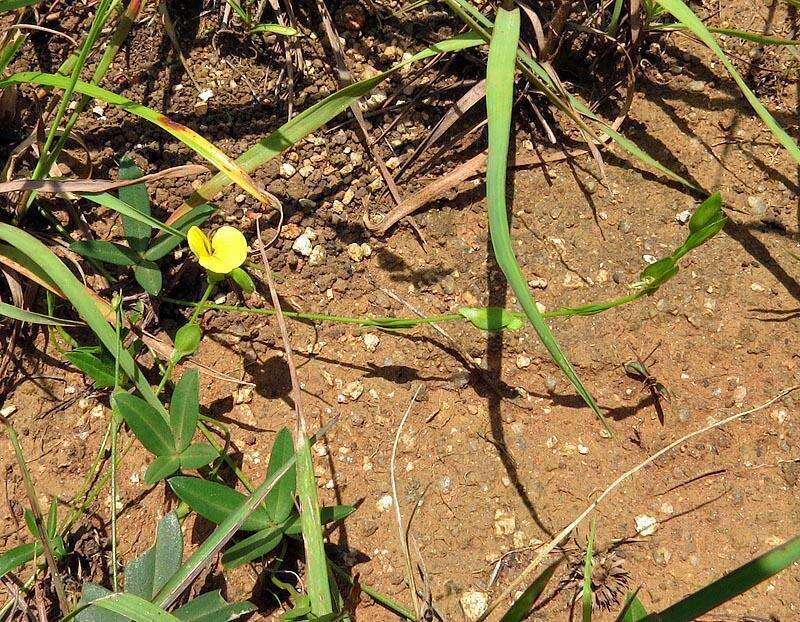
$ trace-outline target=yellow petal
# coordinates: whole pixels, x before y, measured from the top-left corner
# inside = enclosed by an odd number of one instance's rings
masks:
[[[219,260],[220,264],[219,267],[223,269],[213,271],[225,274],[242,265],[247,258],[248,246],[244,235],[236,228],[229,226],[223,226],[215,232],[212,238],[211,243],[214,258]]]
[[[214,255],[206,255],[208,256],[199,257],[198,260],[201,266],[210,272],[213,272],[219,274],[226,274],[232,270],[232,268],[228,268],[227,264]]]
[[[212,249],[211,244],[207,236],[196,226],[192,226],[187,233],[187,241],[190,249],[199,259],[210,256],[212,253]]]

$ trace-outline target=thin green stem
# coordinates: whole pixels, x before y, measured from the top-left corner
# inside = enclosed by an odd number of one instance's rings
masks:
[[[188,323],[196,323],[199,315],[203,310],[212,291],[215,283],[209,282],[202,296],[200,301],[196,303],[194,311]]]

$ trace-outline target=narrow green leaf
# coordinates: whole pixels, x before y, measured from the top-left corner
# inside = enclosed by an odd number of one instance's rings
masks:
[[[606,428],[610,430],[598,406],[571,366],[538,309],[517,261],[510,236],[506,204],[506,171],[514,87],[514,74],[520,23],[519,9],[509,11],[499,8],[492,36],[487,67],[486,90],[489,142],[486,179],[490,234],[495,257],[527,316],[550,355],[584,400],[591,408]]]
[[[648,615],[642,622],[689,622],[700,617],[780,572],[800,559],[800,535],[762,555],[679,601],[661,612]]]
[[[128,563],[125,568],[126,592],[151,600],[175,573],[181,565],[183,550],[183,537],[179,521],[175,512],[170,512],[158,524],[155,544],[142,555]]]
[[[96,607],[119,615],[137,622],[180,622],[178,618],[138,596],[126,593],[113,593],[99,598],[91,602],[91,607]],[[72,613],[62,619],[61,622],[67,622],[75,617],[85,610],[75,609]]]
[[[209,444],[205,443],[196,443],[186,448],[180,455],[180,464],[181,468],[187,470],[198,469],[209,464],[219,456],[217,450]]]
[[[136,280],[146,292],[154,296],[159,294],[161,290],[163,278],[160,269],[154,262],[146,260],[141,260],[133,267],[134,276]]]
[[[168,483],[177,496],[199,514],[208,520],[217,524],[221,523],[230,515],[238,510],[247,499],[244,495],[224,485],[198,478],[178,476],[170,479]],[[245,531],[256,531],[264,529],[270,526],[269,517],[264,506],[260,506],[241,524],[241,529]]]
[[[544,590],[554,573],[560,562],[560,559],[549,566],[539,575],[534,580],[515,601],[500,620],[500,622],[520,622],[527,618],[532,608]]]
[[[131,219],[185,240],[185,234],[147,214],[142,213],[130,205],[119,198],[109,193],[102,193],[90,194],[86,193],[81,196],[97,204],[112,210]]]
[[[139,253],[143,253],[148,248],[152,227],[141,221],[123,214],[122,219],[123,228],[130,247]],[[149,194],[145,183],[120,188],[118,192],[119,199],[129,205],[140,213],[151,216],[151,204]],[[119,178],[126,180],[137,179],[143,176],[143,172],[127,154],[120,160],[119,171]]]
[[[180,235],[174,235],[167,233],[162,233],[157,236],[150,247],[144,254],[145,259],[156,261],[162,258],[169,253],[185,239],[186,232],[193,226],[200,226],[217,210],[209,204],[203,204],[195,207],[176,220],[172,225],[174,229],[180,233]]]
[[[491,332],[498,332],[504,329],[517,330],[524,326],[522,319],[515,314],[503,308],[495,307],[486,307],[482,308],[472,307],[462,307],[457,312],[479,329]]]
[[[9,572],[13,571],[34,559],[34,557],[43,555],[43,549],[38,541],[35,543],[27,543],[11,548],[0,555],[0,578],[4,577]]]
[[[4,302],[0,302],[0,316],[4,316],[16,320],[33,324],[56,326],[79,326],[83,323],[67,319],[57,318],[52,316],[29,311]]]
[[[89,606],[81,611],[75,616],[78,622],[129,622],[127,618],[117,614],[102,609],[98,607]],[[105,587],[89,582],[83,584],[81,597],[78,602],[78,607],[89,605],[93,600],[113,594],[113,592]]]
[[[29,6],[36,4],[42,0],[0,0],[0,13],[10,11]]]
[[[386,79],[404,67],[415,62],[441,54],[457,51],[481,45],[484,41],[473,33],[467,33],[432,45],[386,71],[356,83],[349,85],[299,113],[273,133],[261,140],[235,160],[245,171],[250,172],[292,146],[309,134],[320,128]],[[195,192],[186,203],[191,207],[202,204],[211,199],[223,188],[233,182],[223,173],[218,173]]]
[[[238,0],[225,0],[227,4],[231,7],[239,18],[244,24],[249,25],[251,21],[249,16]]]
[[[124,392],[119,392],[113,395],[113,404],[133,431],[144,447],[157,456],[169,455],[175,453],[175,442],[169,427],[166,422],[153,407],[140,398]]]
[[[354,512],[356,508],[348,505],[337,505],[337,506],[320,507],[320,523],[324,525],[342,520]],[[301,517],[295,514],[286,525],[284,531],[285,535],[299,535],[301,532]]]
[[[115,243],[102,240],[85,240],[73,242],[70,246],[71,250],[85,257],[96,259],[103,262],[118,265],[128,266],[136,264],[139,260],[137,253],[128,247]]]
[[[199,374],[197,369],[190,369],[185,372],[175,386],[172,396],[169,410],[170,416],[170,426],[175,443],[176,450],[180,452],[189,447],[196,429],[199,416]]]
[[[265,506],[272,522],[276,524],[283,523],[291,514],[294,508],[294,500],[296,488],[296,470],[294,465],[266,497]],[[275,439],[270,456],[267,475],[271,476],[282,468],[294,455],[293,441],[291,431],[284,427],[278,433]]]
[[[77,349],[72,351],[64,353],[64,357],[71,363],[81,371],[89,376],[94,382],[95,388],[106,388],[115,386],[116,382],[115,365],[114,360],[109,357],[101,357],[92,352],[87,349]]]
[[[167,478],[175,473],[181,467],[181,457],[174,454],[166,454],[158,456],[151,462],[146,471],[144,477],[144,483],[149,486],[154,485],[160,481]]]
[[[280,527],[261,530],[229,547],[223,555],[222,560],[223,565],[228,569],[232,569],[260,558],[275,549],[280,543],[284,536],[283,529]]]
[[[770,113],[748,86],[708,29],[692,10],[681,0],[655,0],[699,38],[720,60],[736,83],[745,98],[778,140],[790,154],[796,162],[800,162],[800,149],[795,141],[791,138]]]
[[[592,580],[594,545],[596,533],[596,520],[593,518],[587,543],[585,557],[583,573],[582,600],[582,622],[591,622],[592,618],[593,601]]]
[[[271,23],[263,23],[255,26],[251,29],[251,33],[269,33],[284,36],[297,36],[302,34],[295,29],[290,27]]]
[[[648,613],[638,598],[637,593],[633,592],[628,594],[624,605],[620,613],[617,618],[616,622],[642,622],[646,617]]]
[[[98,337],[107,350],[115,352],[117,340],[116,332],[108,323],[98,308],[97,302],[89,295],[83,286],[64,264],[44,245],[34,237],[20,229],[4,223],[0,223],[0,239],[9,243],[30,262],[35,263],[38,267],[60,290],[70,301],[81,316]],[[166,419],[166,412],[146,379],[141,373],[132,357],[126,350],[122,350],[119,355],[120,368],[135,384],[138,390],[151,406]]]
[[[222,597],[218,589],[198,596],[173,612],[174,616],[183,622],[229,622],[255,610],[255,606],[247,601],[232,603],[227,603]]]

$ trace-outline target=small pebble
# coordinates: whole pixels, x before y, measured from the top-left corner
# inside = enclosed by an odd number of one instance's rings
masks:
[[[471,622],[473,622],[481,617],[485,613],[488,608],[488,597],[485,592],[477,591],[466,591],[460,597],[459,602],[465,617]]]
[[[689,83],[688,87],[690,91],[697,92],[701,92],[706,88],[706,83],[700,80],[694,80]]]
[[[283,162],[280,167],[280,172],[279,170],[281,176],[287,179],[292,177],[296,172],[296,168],[292,164],[288,162]]]
[[[635,517],[635,527],[638,534],[644,536],[649,536],[656,532],[658,524],[656,518],[646,515],[640,515]]]
[[[675,220],[680,223],[683,224],[687,223],[690,219],[692,215],[691,211],[685,209],[684,211],[677,213],[675,217]]]
[[[516,359],[516,366],[521,369],[528,368],[531,364],[531,358],[524,354],[519,354]]]
[[[364,344],[366,349],[370,352],[374,352],[377,348],[380,342],[379,338],[376,334],[372,333],[367,333],[362,336],[362,340]]]
[[[759,196],[749,196],[747,199],[747,203],[753,214],[757,216],[762,216],[766,214],[767,210],[767,205],[763,198]]]

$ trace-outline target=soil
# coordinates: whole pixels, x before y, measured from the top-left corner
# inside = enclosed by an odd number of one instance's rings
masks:
[[[615,436],[608,439],[529,329],[489,337],[467,324],[445,324],[449,338],[427,328],[390,333],[326,324],[290,323],[308,417],[316,425],[339,419],[314,456],[323,503],[357,504],[358,511],[330,533],[338,555],[367,584],[410,604],[393,505],[399,503],[424,566],[433,603],[444,619],[463,619],[460,601],[467,592],[498,594],[548,542],[620,474],[691,431],[764,403],[800,379],[796,349],[800,266],[796,259],[800,206],[797,171],[710,52],[679,34],[644,42],[643,68],[624,133],[655,157],[709,191],[721,190],[729,220],[724,232],[682,260],[680,273],[652,297],[596,316],[550,322],[565,352],[611,421]],[[343,315],[414,315],[400,298],[424,314],[447,313],[466,305],[515,306],[516,300],[487,254],[488,234],[481,180],[471,180],[415,216],[416,229],[401,224],[382,239],[371,237],[362,219],[391,209],[373,159],[359,140],[351,116],[345,115],[253,175],[284,202],[288,223],[269,256],[287,308]],[[658,610],[796,534],[800,518],[798,500],[800,413],[796,396],[787,395],[764,409],[687,441],[629,479],[597,510],[597,550],[617,558],[625,572],[623,591],[636,589],[648,610]],[[604,153],[604,177],[590,156],[515,172],[509,184],[516,253],[539,301],[549,309],[622,296],[652,256],[665,256],[688,235],[680,213],[696,208],[699,199],[609,147]],[[127,96],[192,127],[234,156],[285,121],[289,97],[282,53],[219,30],[217,10],[176,19],[188,65],[199,84],[213,91],[206,112],[150,8],[133,32],[123,63],[112,68],[109,81]],[[289,376],[274,320],[213,312],[203,322],[201,401],[205,413],[228,424],[244,470],[255,480],[262,478],[276,430],[294,425]],[[108,424],[107,396],[94,392],[41,334],[28,331],[19,362],[24,378],[7,398],[42,501],[67,500],[78,490]],[[372,105],[394,96],[412,104],[369,117],[375,140],[401,112],[407,115],[378,142],[383,158],[404,158],[480,71],[467,63],[418,76],[415,69],[388,82]],[[114,177],[117,158],[127,150],[148,173],[196,159],[184,146],[145,122],[98,103],[78,124],[98,178]],[[149,454],[137,444],[120,467],[120,558],[126,562],[151,544],[157,519],[176,503],[163,484],[150,489],[141,482]],[[356,78],[398,61],[422,32],[432,40],[455,33],[455,23],[435,11],[423,27],[406,18],[342,34]],[[756,46],[727,39],[725,46],[763,101],[791,134],[797,135],[795,59],[784,47],[752,53]],[[800,568],[794,566],[731,602],[708,619],[797,620]],[[572,612],[587,523],[564,546],[569,558],[531,619],[564,621]],[[329,57],[318,39],[305,39],[302,46],[307,72],[295,77],[294,110],[301,110],[337,88]],[[254,565],[223,573],[216,567],[204,583],[260,606],[252,620],[273,619],[275,603]],[[5,550],[26,538],[21,513],[27,502],[8,441],[0,444],[7,470],[7,502],[0,507],[0,547]],[[712,23],[761,31],[790,37],[792,25],[787,14],[736,0],[723,6]],[[232,186],[219,199],[216,223],[231,222],[251,235],[260,207]],[[661,422],[651,393],[624,372],[623,363],[654,350],[647,367],[670,392]],[[197,299],[202,282],[185,255],[176,257],[167,281],[168,295]],[[80,526],[82,541],[107,546],[109,499],[105,494]],[[155,183],[153,198],[163,218],[193,191],[191,182],[179,180]],[[402,180],[401,191],[408,194],[467,157],[451,148],[432,170]],[[323,265],[312,265],[291,246],[308,226],[328,253]],[[521,114],[516,127],[519,153],[547,143],[543,132]],[[41,40],[38,58],[27,52],[15,70],[63,58],[62,42]],[[150,328],[171,334],[183,321],[180,309],[162,304]],[[118,222],[107,213],[85,210],[90,226],[102,235],[119,235]],[[396,619],[364,596],[356,614],[362,621]],[[108,566],[93,547],[81,572],[101,581]],[[391,448],[407,408],[411,412],[398,440],[396,500],[390,483]],[[195,545],[211,531],[208,523],[190,518],[186,532]],[[79,30],[91,13],[76,4],[63,17]],[[636,517],[652,516],[659,525],[652,535],[637,534]],[[356,262],[346,252],[349,243],[369,244],[372,254]],[[240,294],[225,288],[217,300],[241,305]],[[596,619],[614,619],[615,606]],[[269,306],[256,295],[248,303]]]

